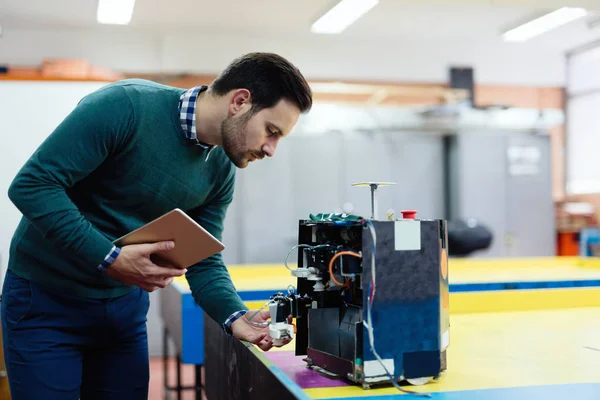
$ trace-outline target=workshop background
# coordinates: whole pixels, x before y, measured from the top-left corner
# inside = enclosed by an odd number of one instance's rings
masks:
[[[600,213],[600,5],[599,1],[511,0],[398,0],[362,1],[374,4],[340,30],[316,31],[314,23],[338,2],[327,0],[264,0],[217,2],[205,0],[106,0],[107,13],[97,13],[104,0],[2,0],[0,4],[0,267],[4,276],[10,240],[21,215],[6,196],[8,186],[22,164],[83,96],[118,78],[140,77],[183,88],[208,83],[236,56],[253,51],[277,52],[296,64],[311,83],[316,103],[312,111],[302,117],[290,137],[282,140],[276,155],[238,172],[235,198],[226,220],[224,257],[227,265],[283,264],[285,255],[297,242],[298,220],[319,213],[347,212],[370,215],[370,189],[351,185],[356,182],[377,181],[397,183],[378,190],[378,217],[408,209],[418,210],[418,218],[442,218],[477,227],[493,236],[490,245],[469,254],[469,258],[596,257],[600,255],[598,224]],[[154,292],[148,321],[153,383],[162,388],[162,322],[159,312],[160,292]],[[510,30],[559,8],[561,12],[527,30]]]

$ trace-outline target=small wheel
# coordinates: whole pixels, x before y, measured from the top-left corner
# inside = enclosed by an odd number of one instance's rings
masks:
[[[371,388],[370,384],[366,383],[363,383],[362,386],[364,390],[367,390]]]
[[[408,383],[409,383],[414,386],[419,386],[424,385],[433,380],[433,377],[422,377],[418,378],[412,378],[406,379]]]

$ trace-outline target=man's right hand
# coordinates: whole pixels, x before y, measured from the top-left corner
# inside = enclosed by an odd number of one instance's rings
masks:
[[[131,245],[122,247],[120,254],[106,270],[106,274],[112,278],[125,284],[137,286],[149,292],[165,287],[171,283],[174,277],[181,276],[185,274],[187,270],[168,265],[159,266],[151,260],[151,255],[156,252],[172,250],[174,247],[174,242],[157,242],[159,243]]]

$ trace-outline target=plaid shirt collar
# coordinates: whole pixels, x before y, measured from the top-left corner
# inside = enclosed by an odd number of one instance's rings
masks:
[[[209,150],[206,158],[208,161],[208,157],[212,151],[218,146],[214,145],[210,145],[202,142],[197,139],[196,124],[196,102],[199,94],[209,88],[205,85],[201,85],[187,90],[180,96],[179,107],[181,126],[186,137],[193,145]]]

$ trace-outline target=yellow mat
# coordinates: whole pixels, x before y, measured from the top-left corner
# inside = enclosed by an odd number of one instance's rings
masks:
[[[451,318],[451,336],[448,351],[448,369],[439,380],[420,387],[410,387],[411,391],[432,392],[579,383],[600,383],[600,308],[463,315]],[[387,394],[399,394],[396,388],[376,388],[366,391],[358,387],[350,386],[327,389],[304,389],[309,396],[316,399],[371,396]],[[282,351],[294,349],[290,347],[278,349]]]
[[[509,282],[514,281],[524,282],[546,280],[552,280],[556,281],[567,280],[600,279],[600,260],[589,258],[565,257],[553,257],[549,258],[501,259],[450,259],[449,264],[449,283]],[[284,265],[270,264],[254,264],[250,265],[236,265],[227,267],[238,290],[280,289],[295,284],[296,279]],[[289,264],[291,269],[297,266]]]
[[[600,280],[600,259],[592,258],[566,257],[550,257],[546,258],[485,259],[450,259],[449,264],[449,280],[451,284],[474,283],[552,281],[579,280]],[[232,265],[227,267],[238,291],[269,290],[280,290],[296,284],[296,279],[283,264],[251,264],[247,265]],[[175,279],[183,288],[188,288],[187,282],[183,276]],[[294,264],[289,268],[296,268]]]

